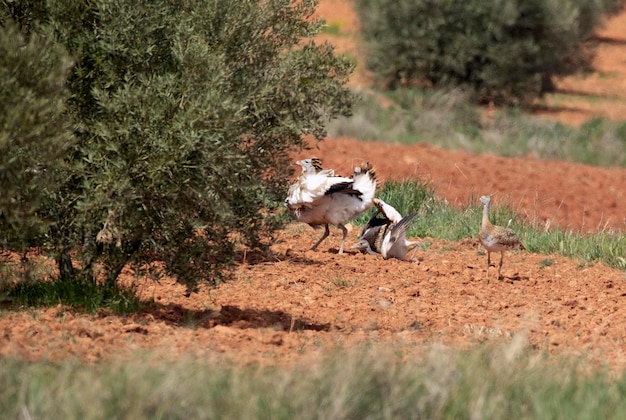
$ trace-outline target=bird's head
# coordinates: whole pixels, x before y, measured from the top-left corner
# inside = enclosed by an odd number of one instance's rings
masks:
[[[351,249],[356,249],[362,252],[367,252],[372,250],[368,241],[364,239],[363,238],[349,248]]]
[[[319,172],[323,169],[321,160],[316,157],[311,157],[313,158],[308,158],[296,161],[302,168],[302,173],[315,173]]]
[[[491,200],[490,196],[485,195],[480,197],[480,202],[485,206],[489,206],[490,204],[490,200]]]

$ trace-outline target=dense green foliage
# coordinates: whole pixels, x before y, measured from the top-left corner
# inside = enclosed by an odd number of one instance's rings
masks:
[[[40,244],[54,221],[39,212],[44,199],[59,188],[62,182],[58,174],[64,167],[64,154],[74,142],[65,103],[70,94],[65,86],[71,63],[69,57],[62,47],[38,36],[24,37],[13,22],[6,22],[0,32],[0,249],[12,249],[22,254],[30,246]]]
[[[376,72],[386,87],[409,86],[417,84],[440,87],[463,86],[472,92],[478,102],[512,103],[524,103],[553,89],[551,78],[586,69],[591,61],[593,50],[586,42],[600,23],[603,15],[615,2],[575,0],[472,0],[461,2],[453,0],[363,0],[355,3],[362,25],[362,35],[368,48],[367,66]]]
[[[320,23],[312,18],[316,0],[227,1],[89,1],[54,0],[47,2],[9,1],[0,3],[0,22],[5,33],[15,20],[26,37],[53,45],[42,59],[62,61],[61,49],[67,51],[75,62],[66,81],[71,95],[55,109],[71,121],[77,143],[65,154],[59,138],[46,138],[63,156],[66,164],[58,178],[62,184],[45,192],[42,204],[32,207],[52,225],[44,239],[31,236],[30,240],[44,246],[56,260],[61,276],[93,282],[99,279],[113,286],[123,267],[132,262],[138,267],[157,259],[164,262],[164,270],[192,288],[201,280],[217,283],[235,257],[238,244],[263,251],[267,239],[279,224],[274,211],[282,202],[286,181],[293,167],[287,153],[302,146],[304,133],[323,139],[327,121],[338,115],[348,115],[354,97],[344,85],[354,65],[345,58],[336,56],[328,44],[317,45],[309,39],[319,31]],[[15,135],[10,141],[14,150],[26,141]],[[16,46],[7,45],[13,55],[25,53]],[[14,226],[3,225],[2,237]],[[7,115],[19,112],[17,108],[7,108]],[[41,133],[45,126],[39,121],[36,129]]]
[[[325,352],[318,362],[278,368],[240,368],[221,361],[187,360],[169,362],[135,359],[130,362],[107,362],[93,366],[70,362],[59,364],[25,362],[3,359],[0,374],[0,409],[7,418],[91,419],[126,418],[210,419],[215,418],[278,419],[355,419],[360,418],[383,419],[412,418],[444,419],[455,418],[503,419],[520,418],[555,419],[617,419],[626,416],[626,401],[623,396],[626,385],[624,376],[611,377],[601,369],[585,374],[578,373],[585,361],[554,360],[539,352],[527,349],[522,334],[518,334],[507,344],[478,346],[466,352],[437,346],[424,348],[419,356],[410,356],[402,360],[402,351],[393,352],[393,348],[344,351],[338,350]]]

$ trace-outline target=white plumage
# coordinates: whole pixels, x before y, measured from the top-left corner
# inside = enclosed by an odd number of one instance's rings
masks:
[[[285,204],[288,208],[302,204],[313,203],[318,197],[323,196],[326,191],[334,184],[341,183],[348,183],[354,181],[350,178],[335,176],[334,169],[323,169],[322,164],[320,159],[314,157],[297,161],[296,163],[302,166],[302,171],[295,183],[290,186]]]
[[[295,219],[316,228],[324,226],[325,230],[323,236],[310,248],[314,250],[329,234],[329,223],[337,226],[342,230],[343,235],[339,249],[339,254],[343,253],[343,246],[348,233],[344,224],[352,220],[371,207],[373,198],[377,187],[376,173],[370,164],[366,162],[355,168],[351,178],[335,176],[333,169],[322,169],[320,159],[312,158],[296,162],[302,166],[302,172],[294,184],[290,186],[285,203],[287,208]]]
[[[374,198],[373,203],[379,211],[373,215],[361,234],[359,242],[351,247],[371,254],[382,254],[385,259],[391,258],[404,259],[410,250],[415,249],[419,243],[415,241],[408,241],[406,238],[406,232],[416,215],[412,214],[404,217],[392,206],[380,199]],[[385,217],[383,218],[378,217],[379,212]]]

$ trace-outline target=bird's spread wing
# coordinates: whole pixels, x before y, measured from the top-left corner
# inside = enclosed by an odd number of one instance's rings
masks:
[[[362,192],[357,190],[353,188],[354,182],[350,181],[348,182],[340,182],[333,184],[325,191],[324,195],[338,194],[336,193],[347,194],[357,196],[362,195]]]
[[[345,184],[351,184],[352,180],[349,178],[334,176],[328,176],[329,171],[324,170],[319,173],[310,175],[301,175],[295,183],[290,186],[287,199],[284,201],[290,205],[299,205],[305,203],[311,203],[324,196],[329,189],[346,189]]]
[[[333,186],[337,185],[352,184],[352,180],[348,178],[336,176],[328,176],[322,173],[319,173],[314,175],[306,177],[302,183],[303,188],[318,196],[324,195],[329,189],[333,188],[340,188]]]
[[[317,172],[320,176],[321,175],[329,177],[335,177],[335,171],[332,169],[322,169],[321,171]]]
[[[390,235],[390,243],[394,243],[400,238],[406,235],[406,232],[408,228],[413,221],[417,214],[412,214],[405,217],[392,228]]]
[[[399,252],[393,252],[394,248],[399,247],[405,247],[406,232],[408,228],[416,216],[416,214],[412,214],[407,216],[402,219],[398,223],[393,226],[387,237],[383,242],[382,246],[383,250],[383,255],[385,256],[389,254],[397,255]]]
[[[378,217],[378,213],[374,213],[368,222],[363,231],[362,237],[368,230],[378,227],[382,226],[388,223],[386,219]]]

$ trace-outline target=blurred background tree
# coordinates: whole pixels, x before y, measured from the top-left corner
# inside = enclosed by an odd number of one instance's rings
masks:
[[[383,86],[390,88],[405,86],[419,86],[447,88],[460,86],[470,92],[476,103],[515,104],[525,105],[540,96],[555,89],[551,79],[589,69],[594,51],[588,42],[596,29],[600,26],[604,14],[615,12],[623,0],[470,0],[462,2],[450,0],[363,0],[354,3],[361,21],[362,35],[367,46],[367,66],[375,72]]]

